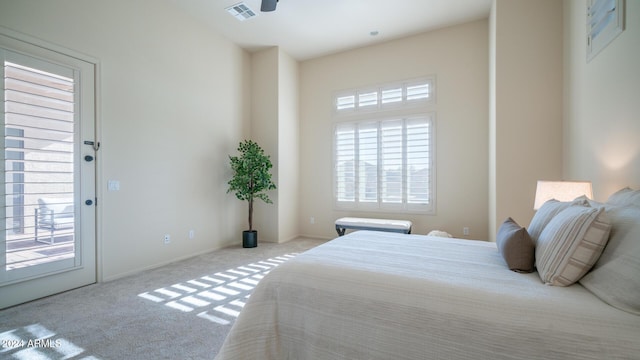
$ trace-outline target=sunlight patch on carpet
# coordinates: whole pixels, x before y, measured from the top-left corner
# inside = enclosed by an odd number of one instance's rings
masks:
[[[99,360],[95,356],[84,354],[84,349],[63,338],[57,337],[57,334],[41,325],[42,324],[34,324],[18,328],[0,333],[0,358],[25,359],[64,359],[93,360]]]
[[[186,313],[195,313],[197,317],[222,325],[229,325],[235,320],[244,306],[248,297],[262,278],[277,266],[295,257],[298,253],[287,254],[244,265],[213,274],[205,275],[201,277],[170,285],[150,291],[138,294],[140,298]]]

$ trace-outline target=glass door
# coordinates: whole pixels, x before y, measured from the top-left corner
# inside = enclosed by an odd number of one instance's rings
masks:
[[[5,38],[7,47],[0,48],[2,63],[2,97],[4,105],[0,129],[3,136],[3,158],[0,162],[4,182],[3,191],[0,196],[0,216],[3,220],[0,235],[0,308],[95,282],[95,151],[93,146],[94,126],[94,82],[93,65],[65,55]]]

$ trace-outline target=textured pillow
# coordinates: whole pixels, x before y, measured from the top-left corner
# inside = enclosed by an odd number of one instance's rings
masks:
[[[640,206],[640,190],[633,190],[627,187],[622,189],[611,195],[607,201],[608,204],[624,206],[625,205],[633,205]]]
[[[611,227],[603,208],[596,208],[577,206],[570,206],[555,216],[544,229],[539,237],[535,253],[538,272],[543,282],[548,285],[563,286],[569,286],[582,278],[592,267],[601,255],[608,240]]]
[[[591,272],[587,273],[579,282],[583,286],[607,303],[619,309],[635,314],[640,316],[640,207],[631,206],[621,207],[613,207],[606,211],[611,223],[611,231],[609,241],[600,258]]]
[[[497,246],[508,266],[510,270],[518,272],[532,272],[534,268],[534,261],[535,249],[532,241],[526,229],[519,225],[510,217],[503,222],[498,231],[496,240]]]
[[[528,232],[535,246],[537,243],[539,238],[545,227],[552,219],[556,215],[565,209],[571,206],[590,206],[586,198],[580,197],[570,202],[563,202],[553,199],[547,201],[539,208],[532,219],[528,228]]]

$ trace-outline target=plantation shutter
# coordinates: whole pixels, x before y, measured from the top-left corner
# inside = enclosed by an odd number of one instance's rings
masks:
[[[404,137],[403,131],[404,125],[402,120],[383,121],[381,128],[382,135],[381,140],[382,147],[381,152],[381,165],[383,177],[381,183],[382,188],[381,203],[402,203],[403,197],[403,183],[402,179],[404,163]]]
[[[74,75],[71,70],[48,63],[40,64],[37,60],[13,54],[20,63],[4,61],[5,110],[5,137],[4,146],[6,157],[5,163],[6,183],[6,229],[8,233],[20,234],[33,227],[33,211],[38,205],[37,198],[50,198],[52,204],[72,211],[74,188]],[[51,72],[36,69],[52,68]]]
[[[424,99],[428,99],[430,95],[430,83],[421,83],[407,86],[407,95],[406,97],[408,101]]]
[[[340,124],[335,131],[335,185],[336,199],[340,202],[355,202],[356,198],[355,194],[356,184],[356,129],[355,124]]]
[[[432,122],[417,118],[418,119],[408,119],[406,126],[406,150],[407,158],[406,175],[407,183],[406,187],[407,191],[407,204],[412,204],[425,205],[429,204],[431,188],[430,180],[431,178],[431,124]]]
[[[336,110],[341,111],[345,110],[354,109],[356,105],[356,96],[352,94],[348,95],[346,95],[338,97],[337,97],[335,105],[336,106]]]
[[[359,202],[377,203],[378,199],[378,125],[376,122],[358,123],[358,177],[358,198]]]
[[[378,104],[378,92],[376,91],[370,91],[372,92],[367,92],[359,93],[358,96],[358,107],[361,108],[372,106],[377,106]]]
[[[335,180],[336,198],[338,203],[350,203],[361,209],[402,210],[426,211],[425,206],[430,205],[431,185],[431,135],[432,120],[430,115],[401,119],[337,124],[335,132]]]
[[[382,105],[394,103],[402,102],[403,98],[403,88],[400,86],[394,87],[383,89],[381,91],[381,103]]]
[[[334,122],[334,196],[336,208],[355,210],[392,212],[397,211],[406,211],[432,214],[435,210],[434,171],[435,167],[434,144],[434,128],[436,109],[436,83],[435,75],[414,79],[339,91],[334,94],[333,100]]]

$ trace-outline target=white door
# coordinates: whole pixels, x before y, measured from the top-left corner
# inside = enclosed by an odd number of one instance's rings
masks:
[[[95,64],[41,46],[32,44],[9,34],[0,34],[0,53],[2,90],[0,94],[4,108],[0,117],[0,132],[2,136],[3,156],[0,162],[3,184],[0,194],[0,217],[2,221],[0,231],[0,309],[96,282],[95,189],[95,75]]]

